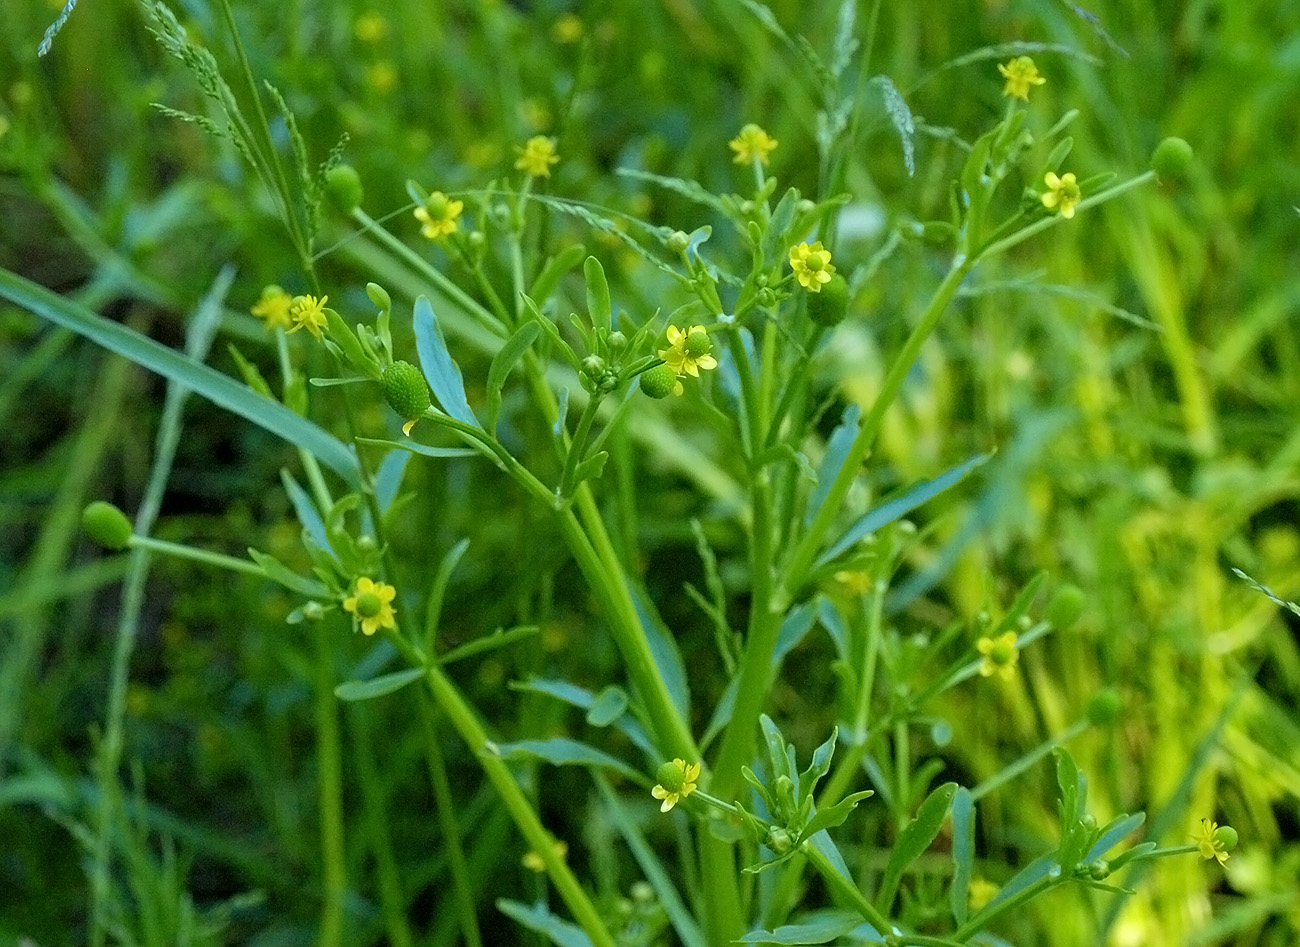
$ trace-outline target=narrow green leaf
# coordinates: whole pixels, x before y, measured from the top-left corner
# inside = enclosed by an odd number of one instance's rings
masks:
[[[883,875],[877,905],[883,914],[888,914],[904,871],[931,845],[938,834],[958,785],[950,782],[935,789],[920,806],[916,817],[904,828],[895,844]]]
[[[586,247],[580,243],[568,247],[550,259],[529,289],[528,294],[532,299],[546,300],[550,297],[562,278],[571,270],[582,261],[586,253]]]
[[[442,331],[428,298],[422,295],[415,301],[413,324],[421,367],[439,404],[446,413],[460,421],[481,429],[481,426],[469,406],[460,369],[447,348]]]
[[[600,451],[579,463],[574,472],[574,483],[577,484],[589,479],[600,479],[609,456],[608,451]]]
[[[974,802],[968,789],[960,786],[955,793],[952,804],[953,822],[953,850],[954,874],[950,892],[950,906],[957,925],[961,926],[967,918],[969,906],[969,884],[972,876],[974,852],[975,830]]]
[[[558,947],[592,947],[592,942],[582,928],[553,914],[543,904],[529,905],[506,899],[498,899],[495,904],[500,911],[528,929],[544,935]]]
[[[340,475],[350,487],[360,488],[360,477],[357,459],[351,449],[320,427],[273,400],[269,400],[236,380],[122,325],[105,318],[5,269],[0,268],[0,297],[51,322],[72,330],[93,342],[186,387],[215,404],[248,420],[309,453]]]
[[[839,729],[835,727],[827,740],[815,750],[809,766],[799,777],[798,790],[800,798],[810,796],[815,790],[817,783],[829,772],[830,764],[835,748]]]
[[[504,629],[498,628],[492,633],[461,645],[438,658],[438,663],[446,665],[474,655],[501,648],[535,635],[540,631],[540,627],[535,625],[527,625]]]
[[[358,443],[376,446],[384,446],[425,456],[438,458],[480,456],[480,451],[470,448],[437,447],[423,444],[413,441],[404,441],[400,442],[384,439],[357,437]]]
[[[859,803],[875,793],[871,790],[865,790],[850,794],[834,805],[816,812],[809,821],[802,832],[803,839],[809,837],[820,831],[836,828],[844,822]]]
[[[334,691],[335,696],[341,700],[351,702],[373,699],[392,693],[423,677],[425,673],[424,668],[410,668],[365,681],[348,681],[337,686]]]
[[[232,343],[226,347],[229,352],[246,384],[260,395],[272,400],[276,400],[268,384],[258,368],[244,357],[237,347]]]
[[[1145,821],[1146,817],[1144,812],[1139,812],[1131,815],[1121,815],[1116,817],[1102,829],[1097,840],[1088,851],[1082,860],[1085,864],[1093,861],[1103,856],[1121,840],[1141,826]]]
[[[248,551],[249,555],[268,578],[300,594],[314,598],[329,598],[331,594],[328,588],[318,581],[308,579],[289,569],[272,556],[249,547]]]
[[[329,337],[342,351],[346,360],[352,367],[363,375],[377,382],[382,376],[378,366],[365,352],[352,329],[337,312],[325,307],[324,311],[329,329]]]
[[[430,653],[434,652],[436,637],[441,621],[441,612],[447,586],[453,572],[469,546],[468,538],[459,541],[445,553],[435,574],[430,590],[425,615],[424,633],[426,650]],[[448,659],[445,655],[442,660],[445,664]]]
[[[825,910],[806,915],[796,923],[782,926],[770,931],[759,928],[749,932],[740,938],[740,943],[790,945],[811,945],[828,943],[853,931],[862,924],[862,919],[855,913],[839,910]]]
[[[502,390],[510,372],[523,357],[542,330],[540,325],[535,321],[523,322],[493,359],[490,366],[487,379],[486,400],[487,432],[495,434],[502,403]]]
[[[551,343],[576,372],[582,368],[580,361],[571,346],[563,339],[555,323],[544,314],[533,299],[526,295],[523,298],[528,312],[548,337]]]
[[[615,685],[611,685],[604,688],[596,697],[586,716],[587,722],[593,726],[606,727],[623,715],[629,704],[628,694],[622,688]]]
[[[558,737],[544,740],[525,740],[496,745],[497,753],[503,758],[538,758],[557,766],[572,765],[612,770],[637,783],[648,787],[651,783],[644,775],[610,754],[573,739]]]
[[[870,81],[880,89],[886,113],[899,136],[902,146],[905,166],[910,177],[915,171],[915,147],[914,142],[916,130],[914,118],[902,95],[886,75],[877,75]]]
[[[602,327],[612,332],[612,302],[606,277],[602,266],[596,257],[588,256],[584,263],[584,274],[586,282],[586,298],[589,317],[593,327]]]

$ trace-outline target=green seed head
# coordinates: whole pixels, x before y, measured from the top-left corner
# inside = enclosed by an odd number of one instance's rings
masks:
[[[677,377],[670,367],[665,364],[661,364],[650,369],[641,374],[641,390],[648,396],[657,400],[665,397],[674,391],[678,383]]]
[[[1234,828],[1229,825],[1224,825],[1217,828],[1214,833],[1214,841],[1226,851],[1234,849],[1238,843],[1239,839],[1238,833]]]
[[[96,542],[109,550],[120,550],[126,548],[133,534],[132,524],[123,512],[115,506],[105,501],[94,501],[85,508],[82,515],[82,526],[86,533]]]
[[[706,330],[701,326],[693,326],[688,333],[684,345],[684,351],[689,357],[697,359],[707,355],[711,354],[713,346]]]
[[[657,769],[656,777],[658,784],[670,792],[679,792],[683,786],[685,773],[683,768],[675,761],[667,761]]]
[[[1152,154],[1150,165],[1162,182],[1177,183],[1185,179],[1194,155],[1193,149],[1186,140],[1176,137],[1169,137],[1162,140]]]
[[[1058,630],[1064,630],[1072,626],[1081,614],[1086,603],[1085,594],[1075,585],[1064,585],[1054,593],[1045,610],[1044,618]]]
[[[1109,726],[1117,720],[1123,708],[1122,701],[1117,691],[1112,688],[1106,688],[1094,694],[1087,705],[1086,714],[1088,720],[1095,726]]]
[[[841,275],[837,273],[832,276],[831,280],[822,286],[820,292],[808,294],[807,299],[809,317],[816,325],[830,328],[837,325],[843,321],[847,315],[848,297],[848,284]]]
[[[331,203],[342,213],[349,213],[360,204],[363,198],[363,187],[358,173],[351,165],[338,164],[325,173],[325,192]]]
[[[422,373],[413,365],[404,361],[395,361],[383,374],[382,380],[385,398],[390,407],[404,420],[409,421],[419,418],[432,405],[428,385]]]

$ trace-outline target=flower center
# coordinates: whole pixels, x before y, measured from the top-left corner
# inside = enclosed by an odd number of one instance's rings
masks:
[[[356,613],[363,618],[368,618],[377,616],[381,611],[383,603],[377,594],[371,592],[358,594],[356,598]]]
[[[996,643],[988,655],[994,663],[1001,665],[1005,665],[1011,661],[1015,655],[1017,650],[1015,644]]]

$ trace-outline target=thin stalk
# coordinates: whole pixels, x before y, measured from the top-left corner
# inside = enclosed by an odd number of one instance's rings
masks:
[[[455,727],[479,762],[530,848],[539,855],[553,884],[575,919],[591,940],[594,947],[617,947],[600,913],[566,863],[554,850],[550,836],[505,762],[494,753],[494,747],[473,711],[450,680],[437,665],[426,666],[426,682],[436,702]]]
[[[897,397],[924,343],[930,336],[963,280],[975,264],[975,259],[958,256],[927,305],[915,327],[889,369],[881,389],[851,446],[845,459],[812,523],[797,544],[788,561],[783,582],[784,595],[787,600],[795,595],[806,578],[815,557],[840,511],[847,494],[874,442],[886,411]]]
[[[132,535],[129,541],[129,548],[146,550],[156,553],[189,560],[250,575],[266,577],[261,568],[255,563],[249,560],[199,549],[181,544],[146,536]]]
[[[982,259],[994,256],[1014,247],[1025,240],[1058,224],[1065,219],[1057,213],[1026,226],[1010,236],[989,244],[979,250],[978,257]],[[1155,171],[1148,171],[1127,181],[1112,186],[1082,200],[1076,206],[1076,212],[1108,201],[1131,189],[1144,185],[1155,179]]]
[[[847,902],[873,927],[883,936],[887,936],[893,932],[893,925],[865,896],[853,882],[839,871],[822,852],[808,841],[799,846],[802,853],[823,878],[832,892]]]
[[[584,408],[574,435],[568,446],[566,459],[558,490],[559,497],[566,498],[572,494],[577,467],[582,460],[586,445],[601,402],[599,395],[593,393]]]
[[[467,947],[482,947],[482,939],[478,923],[475,899],[456,815],[452,803],[451,787],[442,753],[439,747],[434,707],[422,699],[420,716],[425,742],[425,750],[438,820],[443,836],[461,929]]]
[[[1067,729],[1045,741],[970,790],[971,800],[976,801],[1020,775],[1046,756],[1054,749],[1086,731],[1091,724],[1084,718],[1070,725]]]
[[[334,691],[335,679],[333,637],[322,630],[314,636],[316,644],[315,719],[318,772],[318,800],[324,887],[317,943],[321,947],[339,947],[343,944],[344,902],[347,886],[344,847],[344,826],[342,796],[342,753]]]
[[[1005,900],[989,906],[971,918],[953,933],[951,939],[958,942],[963,943],[997,918],[1026,903],[1052,887],[1069,879],[1055,879],[1043,877]]]

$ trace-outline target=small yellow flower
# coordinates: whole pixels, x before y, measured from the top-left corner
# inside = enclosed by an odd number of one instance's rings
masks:
[[[391,629],[396,627],[394,611],[391,604],[397,592],[393,586],[383,583],[376,583],[368,577],[362,577],[357,580],[355,594],[345,599],[343,603],[344,610],[352,614],[359,620],[363,633],[368,636],[373,635],[380,627]]]
[[[515,148],[519,155],[514,165],[515,169],[522,170],[534,177],[550,177],[550,165],[558,163],[560,159],[556,152],[554,140],[541,135],[530,138],[524,146]]]
[[[1002,95],[1027,101],[1031,86],[1045,85],[1046,79],[1040,76],[1031,56],[1020,56],[1005,64],[998,64],[999,73],[1007,80]]]
[[[265,287],[258,302],[253,305],[250,310],[253,315],[264,320],[267,329],[289,329],[293,324],[291,313],[293,298],[280,287],[273,284]]]
[[[295,324],[288,332],[293,333],[305,327],[317,340],[322,339],[322,333],[327,324],[327,319],[323,311],[329,296],[322,296],[319,300],[313,295],[301,295],[293,298],[290,311],[290,315]]]
[[[422,235],[431,240],[437,240],[450,235],[458,230],[458,219],[463,210],[463,201],[448,198],[442,191],[436,191],[429,195],[423,206],[415,208],[414,215],[422,224],[421,231]]]
[[[1229,857],[1227,850],[1235,846],[1237,839],[1237,832],[1229,826],[1220,827],[1210,819],[1201,819],[1200,831],[1191,836],[1204,860],[1216,860],[1221,865],[1225,864]]]
[[[659,356],[676,375],[687,374],[698,378],[700,369],[714,369],[718,364],[715,357],[711,355],[712,344],[703,326],[693,326],[684,332],[675,326],[669,326],[666,334],[669,347],[659,351]]]
[[[398,85],[398,74],[392,62],[388,60],[379,60],[368,69],[366,78],[371,88],[381,95],[389,93]]]
[[[831,261],[831,253],[823,247],[821,240],[810,245],[804,241],[789,251],[789,262],[800,285],[811,292],[820,292],[822,286],[830,281],[836,270]]]
[[[758,125],[751,123],[745,125],[736,137],[729,142],[729,147],[735,152],[734,163],[741,164],[750,164],[756,157],[762,166],[768,165],[769,155],[780,144]]]
[[[534,872],[541,873],[546,870],[545,864],[540,854],[534,850],[530,850],[522,857],[521,862],[523,866]],[[567,856],[568,846],[565,841],[556,839],[552,843],[552,850],[559,859],[563,860]]]
[[[1076,206],[1083,197],[1073,172],[1060,176],[1053,172],[1047,172],[1045,180],[1048,190],[1041,195],[1041,202],[1048,209],[1057,209],[1062,216],[1070,220],[1074,215]]]
[[[653,797],[662,800],[661,812],[668,812],[682,799],[686,798],[698,788],[697,783],[700,773],[700,763],[688,764],[683,759],[675,759],[660,766],[657,774],[658,782],[651,791]]]
[[[387,36],[389,27],[387,19],[377,11],[368,11],[357,18],[354,23],[354,35],[363,42],[373,44],[380,42]]]
[[[980,675],[987,677],[996,673],[1004,680],[1013,679],[1019,655],[1017,644],[1018,636],[1014,631],[1008,631],[994,639],[982,636],[977,643],[977,650],[983,657],[979,669]]]
[[[551,26],[551,36],[554,41],[561,44],[577,43],[582,37],[584,32],[584,26],[581,18],[572,13],[566,13],[558,18]]]
[[[864,595],[869,591],[872,585],[872,576],[868,572],[860,570],[840,570],[835,573],[833,577],[836,582],[846,594],[856,597]]]
[[[971,911],[979,911],[990,902],[1000,889],[998,885],[982,877],[971,878],[968,888],[968,903]]]

